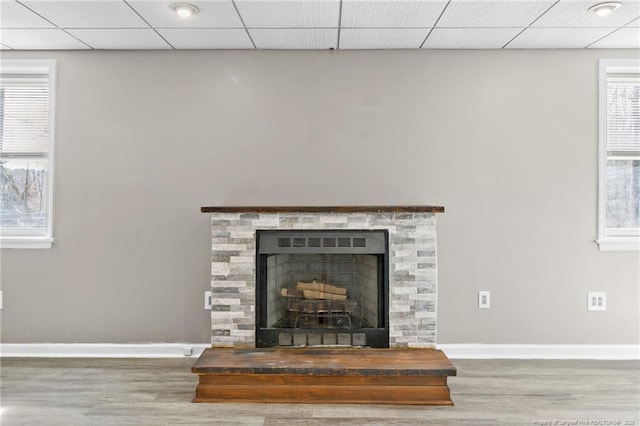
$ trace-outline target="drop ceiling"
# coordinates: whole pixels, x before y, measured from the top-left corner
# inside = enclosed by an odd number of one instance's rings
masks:
[[[312,0],[199,0],[187,1],[199,7],[200,13],[189,18],[180,18],[169,8],[171,1],[143,0],[78,0],[56,1],[30,0],[0,0],[0,48],[5,50],[174,49],[491,49],[640,48],[640,1],[621,1],[622,6],[606,17],[599,17],[586,9],[600,1],[576,0]]]

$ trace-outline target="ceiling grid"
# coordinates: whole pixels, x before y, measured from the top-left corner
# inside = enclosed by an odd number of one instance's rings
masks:
[[[199,13],[187,18],[180,18],[170,7],[174,1],[161,0],[0,0],[0,50],[123,50],[258,49],[311,50],[336,49],[497,49],[640,48],[640,2],[633,0],[620,0],[620,7],[607,16],[599,17],[588,8],[605,0],[266,0],[185,0],[197,7]]]

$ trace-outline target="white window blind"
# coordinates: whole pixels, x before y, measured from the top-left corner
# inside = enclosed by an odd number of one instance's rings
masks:
[[[14,78],[4,75],[0,80],[0,152],[7,153],[46,153],[48,148],[49,132],[49,95],[48,80],[44,78]]]
[[[623,77],[609,76],[607,79],[607,121],[606,125],[607,135],[607,152],[640,152],[640,77]]]

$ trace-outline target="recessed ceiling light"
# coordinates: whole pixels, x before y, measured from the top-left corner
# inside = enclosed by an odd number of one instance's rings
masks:
[[[601,17],[607,16],[617,9],[623,5],[619,2],[606,2],[604,3],[597,4],[587,9],[590,11]]]
[[[173,3],[168,7],[172,10],[180,16],[180,17],[185,18],[195,15],[199,13],[199,8],[194,5],[186,3]]]

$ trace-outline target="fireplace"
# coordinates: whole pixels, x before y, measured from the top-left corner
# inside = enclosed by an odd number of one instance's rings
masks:
[[[273,230],[256,230],[256,347],[345,346],[389,347],[388,306],[388,230],[313,230],[295,231]]]
[[[443,352],[436,348],[437,262],[435,213],[445,212],[440,206],[364,206],[306,207],[202,207],[201,212],[211,214],[211,348],[206,349],[191,370],[199,377],[194,402],[421,404],[452,405],[447,379],[457,371]]]
[[[211,267],[212,347],[252,348],[269,347],[331,346],[393,348],[434,348],[436,341],[437,283],[436,214],[445,211],[441,206],[376,206],[308,207],[202,207],[202,212],[211,214],[212,260]],[[315,292],[304,297],[304,290]]]

